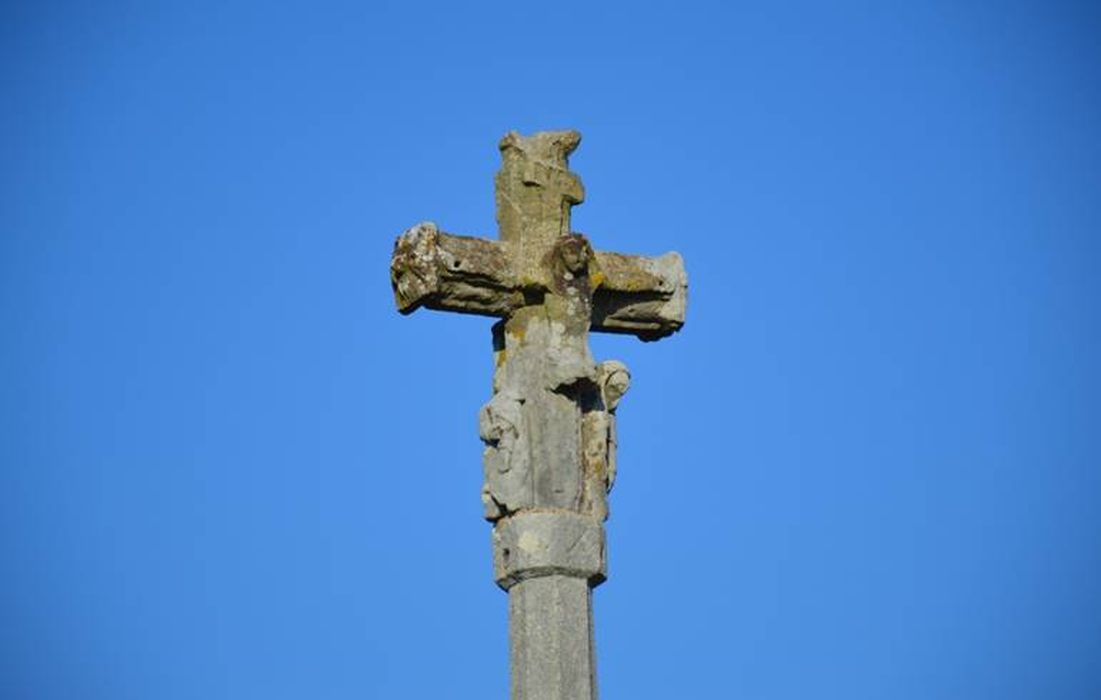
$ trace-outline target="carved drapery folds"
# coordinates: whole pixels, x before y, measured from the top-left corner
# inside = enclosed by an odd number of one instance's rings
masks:
[[[630,375],[625,365],[618,361],[606,361],[599,364],[597,379],[597,401],[583,414],[582,435],[585,480],[582,503],[582,510],[602,520],[608,517],[607,493],[613,488],[617,470],[616,453],[616,421],[615,412],[619,402],[629,387]]]
[[[523,399],[511,392],[498,392],[481,410],[479,416],[479,434],[485,445],[483,453],[484,483],[482,497],[486,518],[493,521],[511,511],[531,505],[527,496],[530,491],[531,467],[531,455],[529,447],[528,431],[524,430]]]

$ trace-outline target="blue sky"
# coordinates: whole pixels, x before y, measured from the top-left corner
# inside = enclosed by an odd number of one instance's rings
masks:
[[[490,396],[490,321],[423,311],[404,319],[394,311],[386,269],[394,236],[425,218],[452,232],[495,236],[492,189],[499,137],[509,129],[579,128],[585,139],[571,162],[588,189],[573,224],[603,250],[684,254],[692,288],[686,330],[658,344],[594,336],[596,356],[628,363],[634,384],[620,407],[620,468],[609,525],[610,580],[594,594],[602,698],[1085,699],[1101,696],[1100,321],[1096,275],[1101,225],[1101,15],[1086,3],[215,3],[30,3],[1,10],[0,359],[7,385],[0,395],[0,696],[12,698],[506,698],[506,598],[491,582],[488,525],[481,520],[477,409]]]

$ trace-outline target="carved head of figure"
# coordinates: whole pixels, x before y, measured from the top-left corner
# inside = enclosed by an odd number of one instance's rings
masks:
[[[614,411],[622,397],[626,394],[630,384],[630,374],[625,364],[614,360],[601,362],[598,368],[598,381],[601,391],[605,409],[610,412]]]

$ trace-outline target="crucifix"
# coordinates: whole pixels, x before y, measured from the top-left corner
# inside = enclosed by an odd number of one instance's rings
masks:
[[[677,332],[684,323],[687,285],[682,259],[676,252],[650,258],[594,250],[586,237],[570,229],[570,208],[584,200],[581,179],[568,169],[567,159],[581,141],[577,131],[552,131],[525,137],[511,131],[499,143],[503,163],[495,178],[498,241],[445,233],[428,221],[409,229],[396,240],[390,271],[398,311],[406,315],[421,307],[501,318],[492,328],[495,365],[492,398],[480,409],[479,430],[484,446],[482,499],[485,517],[491,523],[494,581],[508,593],[512,700],[593,700],[597,698],[591,590],[606,579],[604,520],[608,514],[606,497],[616,477],[616,406],[629,386],[629,370],[619,361],[595,362],[588,347],[588,331],[629,334],[650,342]]]

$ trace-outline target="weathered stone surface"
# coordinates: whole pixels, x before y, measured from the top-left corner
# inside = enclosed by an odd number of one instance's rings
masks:
[[[494,579],[509,592],[513,700],[591,700],[596,697],[590,590],[606,578],[604,521],[608,514],[607,495],[616,477],[616,408],[629,386],[630,374],[621,362],[595,363],[588,345],[589,330],[633,334],[648,341],[675,333],[684,323],[687,289],[683,262],[677,253],[645,257],[595,251],[587,238],[570,229],[570,208],[585,198],[580,178],[568,170],[568,157],[581,140],[577,131],[558,131],[524,137],[512,132],[501,140],[502,167],[495,178],[499,242],[443,233],[432,223],[421,223],[397,238],[390,270],[397,306],[403,314],[422,307],[502,318],[493,328],[495,367],[492,396],[479,413],[479,433],[484,444],[482,497],[486,518],[493,523]]]
[[[548,275],[520,277],[512,263],[514,256],[510,244],[441,232],[432,222],[421,222],[397,238],[391,264],[391,278],[398,310],[407,315],[420,307],[503,318],[525,304],[525,298],[537,298],[549,291],[555,280]],[[654,258],[596,251],[594,265],[591,327],[595,331],[636,335],[645,340],[657,339],[674,333],[683,326],[687,299],[687,281],[681,256],[673,252]]]
[[[512,132],[501,140],[502,166],[495,179],[500,242],[441,232],[431,221],[418,224],[397,238],[391,263],[391,279],[399,311],[408,314],[420,307],[505,318],[518,309],[549,294],[561,294],[569,283],[583,282],[587,287],[577,298],[592,307],[585,315],[593,330],[636,335],[648,341],[675,333],[684,323],[687,294],[687,280],[682,259],[675,253],[649,257],[594,251],[585,237],[570,231],[570,208],[584,200],[584,190],[579,177],[568,169],[568,157],[581,140],[576,131],[543,132],[527,138]],[[584,268],[585,275],[578,275],[569,266]]]
[[[688,287],[682,256],[673,252],[654,258],[597,252],[597,261],[604,276],[594,295],[592,325],[595,330],[614,333],[633,334],[644,340],[656,340],[675,333],[684,325]]]
[[[586,407],[582,415],[582,430],[584,481],[580,510],[600,520],[608,518],[607,494],[613,486],[616,474],[616,439],[615,410],[629,386],[630,376],[625,364],[617,361],[605,361],[598,366],[596,379],[599,401]]]
[[[509,589],[509,611],[511,672],[511,697],[515,700],[597,700],[595,653],[593,640],[591,588],[584,579],[568,576],[552,575],[523,581]]]
[[[606,578],[604,530],[599,520],[570,511],[524,511],[498,521],[492,533],[494,560],[494,577],[499,586],[507,590],[520,581],[541,576],[562,575],[584,579],[595,586]]]
[[[568,169],[568,157],[580,143],[580,133],[572,131],[541,132],[526,138],[513,131],[501,139],[499,146],[502,156],[502,166],[495,179],[497,214],[500,239],[519,246],[518,257],[523,262],[532,261],[531,268],[538,274],[540,252],[552,246],[559,236],[570,234],[570,208],[584,200],[584,191],[580,178]]]
[[[503,317],[524,303],[521,287],[512,276],[508,250],[502,244],[475,238],[441,233],[433,222],[422,222],[403,233],[396,241],[391,263],[391,280],[399,312],[408,314],[423,306],[433,309]]]
[[[483,456],[484,482],[482,497],[486,519],[495,520],[505,514],[534,504],[530,442],[530,431],[524,427],[524,399],[514,392],[498,392],[482,409],[479,416],[479,426],[480,436],[485,444]]]

